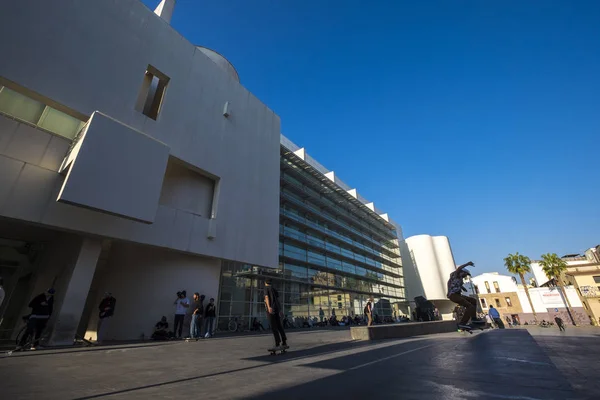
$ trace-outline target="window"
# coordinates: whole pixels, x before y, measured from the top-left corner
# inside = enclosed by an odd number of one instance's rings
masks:
[[[491,293],[490,286],[488,281],[485,281],[485,285],[487,292],[487,293]]]
[[[20,120],[34,124],[37,124],[44,110],[45,105],[22,94],[14,91],[4,86],[0,91],[0,110]]]
[[[497,299],[493,299],[495,300],[496,307],[501,307],[501,305],[500,300],[496,298]]]
[[[600,283],[600,276],[593,276],[593,278],[595,282],[596,283]]]
[[[139,111],[150,118],[157,120],[164,98],[166,88],[169,82],[170,78],[155,68],[150,65],[148,65],[138,97],[136,108]]]
[[[486,300],[483,298],[480,299],[481,301],[482,308],[487,308]]]
[[[43,103],[7,87],[0,86],[0,112],[10,116],[18,120],[29,123],[45,130],[70,139],[74,138],[84,125],[83,121],[70,115],[64,113]]]
[[[476,294],[480,294],[479,289],[477,285],[474,285],[475,290]]]
[[[505,297],[505,300],[507,304],[507,307],[512,307],[512,303],[510,298],[509,297]]]
[[[493,283],[496,293],[500,293],[500,290],[498,282],[494,281],[496,282],[493,282]]]

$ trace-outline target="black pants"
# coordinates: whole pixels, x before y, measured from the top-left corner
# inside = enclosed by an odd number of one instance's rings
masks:
[[[495,322],[499,329],[505,329],[505,327],[504,323],[501,318],[494,318],[494,322]]]
[[[465,311],[461,319],[458,323],[460,325],[466,325],[470,319],[475,319],[476,315],[476,306],[477,302],[473,297],[464,296],[459,293],[454,293],[447,297],[451,301],[464,307]]]
[[[559,328],[560,331],[565,331],[565,328],[563,324],[561,323],[562,324],[557,324]]]
[[[175,314],[174,322],[174,326],[173,330],[176,335],[180,338],[182,335],[183,324],[185,315],[183,314]]]
[[[268,313],[267,315],[275,340],[275,345],[276,347],[282,344],[287,345],[287,340],[279,313],[271,314]]]
[[[28,340],[32,340],[32,346],[36,347],[39,343],[39,339],[49,319],[30,318],[28,321],[26,331],[22,337],[18,346],[22,346],[26,345]]]

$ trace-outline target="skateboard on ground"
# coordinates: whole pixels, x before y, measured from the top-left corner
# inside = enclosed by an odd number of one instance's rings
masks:
[[[289,346],[282,346],[278,347],[273,347],[266,350],[272,355],[277,355],[278,351],[280,355],[281,354],[285,354],[289,348]]]
[[[459,332],[468,332],[469,334],[473,334],[473,330],[479,330],[483,331],[485,328],[485,322],[481,323],[482,322],[472,322],[471,324],[472,328],[462,327],[457,324],[458,333]]]

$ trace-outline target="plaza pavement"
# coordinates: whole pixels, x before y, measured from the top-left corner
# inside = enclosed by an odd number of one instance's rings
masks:
[[[351,340],[348,330],[295,331],[289,334],[290,352],[280,356],[271,356],[265,351],[272,343],[272,337],[264,335],[207,339],[196,342],[160,342],[28,352],[0,356],[0,393],[3,399],[308,399],[520,399],[524,400],[549,399],[600,399],[598,375],[600,368],[600,328],[567,328],[567,333],[561,333],[555,328],[535,328],[485,331],[472,335],[457,333],[442,334],[395,340],[364,342]]]

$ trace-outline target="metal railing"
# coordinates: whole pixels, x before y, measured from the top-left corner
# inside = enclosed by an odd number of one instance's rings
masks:
[[[292,220],[309,227],[328,236],[335,238],[350,245],[363,250],[388,262],[391,267],[401,267],[401,260],[399,256],[392,258],[385,254],[385,252],[391,253],[391,251],[382,247],[376,242],[373,243],[381,247],[382,251],[378,252],[347,237],[320,225],[303,217],[284,209],[280,209],[280,214]]]
[[[341,258],[340,262],[347,260],[358,263],[368,267],[374,267],[395,275],[400,275],[390,270],[386,270],[385,266],[396,269],[400,267],[399,265],[386,265],[376,260],[371,259],[365,256],[349,251],[344,252],[342,248],[335,246],[330,243],[323,243],[313,239],[308,235],[300,233],[291,229],[280,227],[280,234],[286,238],[291,239],[304,244],[322,249],[329,253],[340,257]]]
[[[378,247],[382,247],[394,258],[400,257],[399,251],[395,250],[399,247],[395,244],[390,244],[390,240],[379,241],[360,231],[343,221],[327,214],[327,213],[314,206],[299,199],[293,195],[282,191],[280,194],[284,199],[306,210],[311,211],[317,216],[322,219],[324,219],[344,229],[353,235],[366,240]]]
[[[306,153],[303,161],[311,167],[320,173],[324,175],[331,172],[316,160]],[[295,144],[289,139],[283,135],[280,135],[280,144],[285,148],[294,152],[301,148]],[[343,190],[347,192],[351,187],[337,178],[330,181],[335,184]],[[379,222],[380,222],[382,211],[376,208],[375,210],[369,210],[374,214],[373,217]],[[368,200],[361,196],[359,201],[364,205],[370,203]],[[387,221],[393,225],[398,225],[391,220]]]
[[[600,287],[588,285],[589,286],[579,286],[580,294],[581,292],[582,297],[593,298],[595,298],[600,297]]]

